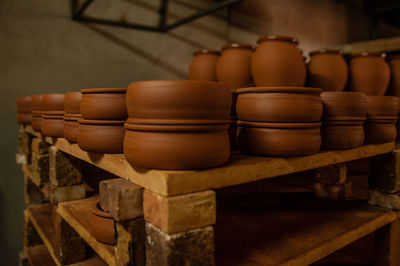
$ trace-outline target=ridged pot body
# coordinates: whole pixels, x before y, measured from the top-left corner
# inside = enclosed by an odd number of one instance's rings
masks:
[[[395,57],[389,60],[389,63],[391,71],[390,90],[390,94],[394,96],[400,97],[400,56],[395,56]]]
[[[194,80],[213,81],[217,81],[216,69],[217,61],[220,55],[219,53],[199,53],[195,55],[190,64],[188,76],[189,80]]]
[[[63,132],[64,136],[69,142],[73,143],[77,143],[78,133],[79,124],[78,122],[78,118],[64,118],[64,127]]]
[[[81,92],[69,92],[65,94],[64,103],[65,112],[71,114],[80,114],[80,105],[82,97],[82,96]]]
[[[322,119],[326,121],[335,120],[364,120],[367,112],[367,99],[364,93],[357,92],[322,92],[321,97],[323,104],[323,112]]]
[[[63,117],[62,115],[56,116],[50,116],[44,115],[42,120],[41,131],[42,132],[44,136],[53,137],[64,137],[63,133],[64,131],[64,122]]]
[[[17,122],[22,125],[30,125],[32,122],[32,114],[30,113],[17,113]]]
[[[80,111],[84,119],[105,120],[124,120],[127,118],[126,99],[126,89],[86,89],[81,91],[82,93],[82,98],[80,106]]]
[[[40,114],[32,114],[32,124],[31,124],[33,129],[36,131],[41,132],[42,119],[42,115]]]
[[[322,144],[322,149],[331,150],[342,150],[351,149],[359,147],[363,144],[364,140],[364,133],[363,122],[358,122],[337,121],[333,122],[323,122],[321,130]]]
[[[367,97],[368,107],[367,116],[369,117],[382,116],[380,117],[391,116],[396,116],[398,115],[399,105],[399,100],[397,97],[393,96],[369,96]]]
[[[115,243],[115,236],[114,221],[111,215],[101,210],[97,206],[97,201],[96,204],[93,204],[88,214],[89,216],[90,229],[96,239],[101,242],[105,244],[114,245]]]
[[[395,141],[397,135],[396,120],[367,120],[364,125],[365,137],[365,142],[371,144],[375,144]]]

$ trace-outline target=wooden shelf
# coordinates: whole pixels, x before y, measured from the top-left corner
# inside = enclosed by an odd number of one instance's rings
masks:
[[[28,259],[30,265],[33,266],[42,266],[46,265],[47,266],[51,266],[56,265],[54,262],[45,245],[35,245],[37,246],[28,247],[25,249]]]
[[[279,193],[279,194],[237,195],[223,196],[217,200],[218,207],[217,222],[215,226],[216,238],[216,253],[217,265],[231,265],[233,260],[237,265],[308,265],[340,249],[383,226],[397,220],[397,213],[389,210],[368,205],[366,201],[355,200],[347,201],[337,201],[315,198],[312,193]]]
[[[370,52],[399,52],[400,50],[400,37],[396,37],[392,38],[387,38],[374,40],[370,40],[351,43],[338,46],[330,47],[336,49],[340,49],[349,54],[353,53]]]

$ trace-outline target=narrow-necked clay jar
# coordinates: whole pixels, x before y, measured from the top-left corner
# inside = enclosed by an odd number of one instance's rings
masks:
[[[41,130],[41,126],[43,110],[42,103],[43,95],[42,95],[36,94],[38,95],[33,95],[31,99],[31,103],[32,121],[32,128],[36,131],[40,132]]]
[[[79,122],[77,142],[80,148],[84,150],[89,152],[106,153],[123,153],[123,142],[125,130],[123,126],[126,120],[93,120],[81,119],[77,122]]]
[[[229,86],[231,91],[235,91],[239,88],[249,87],[253,87],[254,83],[252,79],[251,70],[251,59],[255,46],[248,44],[232,43],[226,45],[222,47],[222,54],[219,58],[217,62],[216,72],[218,81],[225,84]]]
[[[389,63],[391,71],[390,90],[390,94],[394,96],[400,97],[400,55],[395,55],[397,56],[391,56],[389,60]]]
[[[397,133],[396,123],[397,119],[379,119],[375,120],[367,120],[364,125],[365,137],[365,142],[368,143],[373,144],[389,142],[395,141]]]
[[[350,90],[355,91],[363,92],[367,95],[384,95],[388,87],[390,79],[390,69],[388,64],[385,60],[385,53],[360,53],[352,56],[350,63]]]
[[[41,132],[42,132],[44,136],[55,137],[64,137],[63,133],[64,127],[64,123],[63,116],[61,115],[48,115],[44,114],[43,116],[41,128]]]
[[[80,106],[80,110],[82,115],[84,119],[107,120],[124,120],[127,118],[126,99],[126,88],[101,88],[99,89],[85,89],[81,90],[82,94],[82,98]]]
[[[319,152],[321,145],[321,138],[320,129],[321,123],[268,123],[250,122],[238,121],[237,144],[239,150],[243,153],[252,155],[286,157],[310,155]]]
[[[244,121],[267,122],[319,122],[322,114],[322,102],[320,97],[321,89],[317,88],[295,87],[254,87],[252,88],[243,88],[238,90],[239,95],[236,106],[236,110],[239,120]]]
[[[32,122],[32,114],[30,113],[17,113],[17,122],[22,125],[30,125]]]
[[[128,119],[128,123],[125,124],[126,132],[124,143],[124,153],[127,160],[131,165],[148,168],[176,170],[181,169],[199,169],[215,167],[224,163],[229,159],[230,151],[230,147],[228,131],[228,123],[222,124],[200,125],[170,125],[130,124]]]
[[[190,64],[188,76],[189,80],[217,81],[216,69],[217,61],[220,55],[220,51],[208,49],[203,49],[193,53],[194,57]]]
[[[334,50],[323,49],[310,52],[310,61],[308,65],[308,86],[320,88],[325,91],[343,91],[346,85],[348,77],[348,67],[342,55],[344,53],[340,50]]]
[[[90,207],[89,217],[90,229],[94,237],[99,241],[106,244],[113,245],[115,244],[115,237],[114,220],[110,214],[100,209],[98,201],[95,201]]]
[[[134,82],[130,84],[127,93],[127,105],[129,117],[136,119],[135,123],[142,123],[141,120],[158,119],[179,120],[183,119],[192,120],[229,119],[231,104],[231,94],[229,88],[225,85],[220,83],[207,81],[179,80],[160,80],[158,81],[146,81]]]
[[[64,117],[64,127],[63,132],[64,138],[65,138],[71,143],[75,143],[77,142],[78,132],[79,125],[78,120],[81,119],[81,115],[77,114],[65,114]]]
[[[20,113],[30,113],[31,111],[31,96],[19,96],[16,101],[17,105],[17,112]]]
[[[392,96],[367,96],[368,107],[367,116],[369,119],[377,117],[388,116],[396,116],[398,115],[399,105],[399,101],[398,97]]]
[[[76,114],[80,114],[80,105],[82,97],[82,96],[81,92],[68,92],[65,94],[64,103],[65,113]]]
[[[364,130],[363,125],[364,121],[327,121],[322,123],[321,133],[322,141],[322,149],[333,150],[340,150],[351,149],[356,148],[362,145],[364,141]]]
[[[65,94],[57,93],[52,93],[50,94],[46,94],[43,96],[42,103],[42,107],[45,114],[54,115],[63,115],[65,111],[64,110],[64,98]]]
[[[298,40],[295,38],[284,36],[265,36],[258,39],[258,46],[252,57],[251,64],[251,69],[253,78],[257,86],[292,86],[303,87],[306,79],[306,66],[299,48],[297,50]]]
[[[367,111],[367,99],[364,93],[356,92],[337,92],[329,91],[327,92],[322,92],[321,97],[323,104],[323,113],[322,118],[324,121],[335,120],[339,121],[342,120],[365,120],[366,115]]]

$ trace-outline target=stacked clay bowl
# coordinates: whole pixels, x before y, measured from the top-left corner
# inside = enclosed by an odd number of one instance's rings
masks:
[[[64,103],[65,110],[64,119],[64,131],[63,133],[65,138],[71,143],[77,143],[78,129],[79,124],[78,121],[82,116],[80,113],[80,104],[82,96],[81,92],[69,92],[65,94]]]
[[[30,125],[32,122],[31,103],[31,96],[19,96],[21,97],[17,97],[16,104],[17,102],[17,122],[22,125]]]
[[[236,108],[239,120],[238,122],[237,145],[240,151],[247,154],[265,156],[281,156],[285,157],[310,155],[318,152],[321,146],[320,123],[322,112],[322,102],[320,97],[321,89],[316,88],[294,87],[254,87],[252,88],[243,88],[238,90],[239,95]]]
[[[81,90],[82,96],[80,108],[82,119],[77,120],[79,121],[77,141],[80,148],[88,152],[107,153],[123,153],[124,125],[127,116],[126,107],[126,88],[100,88],[98,89],[85,89]]]
[[[189,80],[217,81],[216,70],[217,62],[220,55],[220,51],[208,49],[203,49],[193,53],[194,58],[190,64],[188,76]]]
[[[323,110],[321,134],[322,140],[322,149],[335,150],[340,150],[356,148],[362,145],[364,141],[364,132],[363,125],[366,118],[367,108],[367,100],[365,94],[358,92],[323,92],[321,96],[323,103]]]
[[[400,97],[400,55],[398,55],[390,57],[389,62],[390,67],[391,71],[390,90],[390,94],[394,96]]]
[[[374,144],[375,143],[381,143],[395,141],[397,132],[396,125],[398,115],[398,111],[399,107],[398,98],[393,96],[368,96],[367,99],[368,104],[367,119],[364,127],[365,133],[365,142]]]
[[[32,128],[36,131],[41,132],[42,117],[43,113],[42,103],[43,95],[33,95],[31,98],[31,103],[32,123]]]
[[[65,94],[51,93],[53,94],[45,94],[42,100],[43,116],[41,130],[44,136],[55,137],[63,137],[64,122],[63,118],[64,114],[64,98]]]
[[[125,125],[126,131],[124,143],[124,153],[127,160],[131,165],[147,168],[164,169],[200,169],[214,167],[224,163],[229,159],[230,149],[228,130],[231,104],[230,89],[225,85],[220,83],[203,81],[179,80],[173,81],[166,80],[164,81],[143,81],[130,84],[127,94],[127,105],[129,117]]]
[[[101,242],[105,244],[114,245],[115,243],[115,235],[114,222],[113,218],[109,213],[102,210],[98,201],[95,201],[90,205],[89,220],[91,231],[96,239]]]

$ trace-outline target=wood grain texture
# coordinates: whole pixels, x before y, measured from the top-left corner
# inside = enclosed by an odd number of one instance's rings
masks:
[[[47,249],[45,245],[37,245],[35,246],[26,248],[26,252],[30,266],[50,266],[57,265],[53,260]]]

